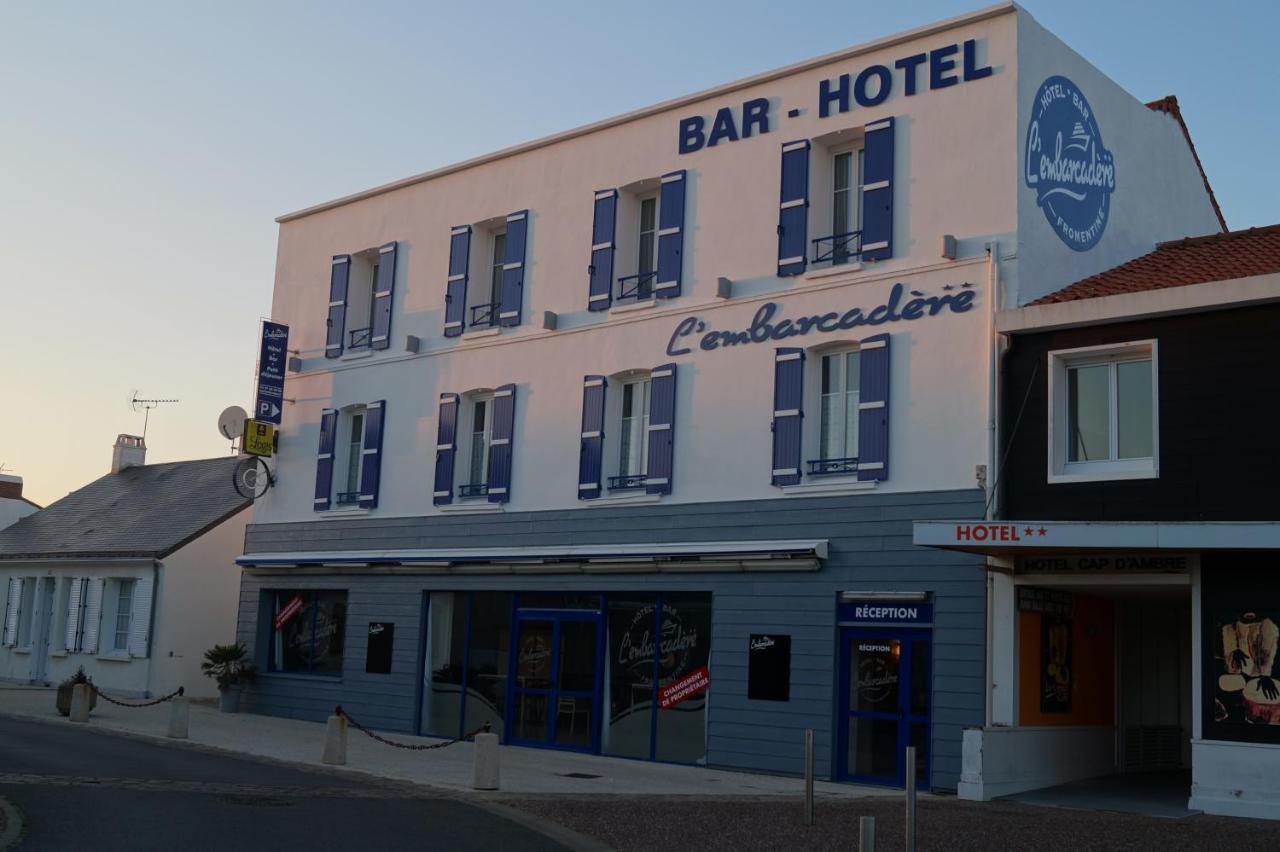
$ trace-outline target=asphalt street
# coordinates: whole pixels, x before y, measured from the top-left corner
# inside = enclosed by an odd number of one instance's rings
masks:
[[[26,825],[19,850],[205,850],[302,850],[359,848],[373,850],[421,849],[480,850],[562,850],[567,848],[543,834],[490,810],[421,789],[156,744],[55,724],[0,718],[0,794],[19,810]]]

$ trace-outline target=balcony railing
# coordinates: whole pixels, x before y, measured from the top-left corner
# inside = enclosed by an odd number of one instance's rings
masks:
[[[349,331],[349,340],[348,349],[352,350],[369,349],[371,344],[371,328],[360,328]]]
[[[475,305],[471,309],[470,327],[475,328],[491,327],[496,324],[497,311],[498,305],[495,303]]]
[[[357,492],[341,492],[336,495],[336,504],[339,506],[347,506],[358,505],[361,493]]]
[[[647,475],[643,474],[631,475],[612,476],[608,478],[609,486],[609,490],[614,491],[622,490],[637,489],[645,487],[647,480]]]
[[[861,255],[861,230],[821,237],[812,240],[813,245],[812,264],[829,263],[834,265],[860,259]]]
[[[844,458],[837,458],[809,460],[809,475],[816,476],[839,474],[856,473],[858,468],[858,457],[846,457]]]
[[[458,486],[458,494],[459,498],[472,498],[486,496],[490,487],[485,483],[474,483],[472,484],[466,484]]]
[[[625,277],[618,278],[618,301],[643,301],[653,297],[657,274],[656,270]]]

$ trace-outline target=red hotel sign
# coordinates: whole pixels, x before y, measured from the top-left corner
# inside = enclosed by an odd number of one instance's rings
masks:
[[[955,542],[960,543],[1017,542],[1046,536],[1048,531],[1045,527],[1000,523],[975,523],[971,524],[957,524],[955,528]]]
[[[300,612],[304,605],[303,596],[299,593],[289,600],[273,618],[273,628],[278,631],[296,616]]]
[[[682,702],[705,690],[709,687],[709,672],[707,666],[703,666],[661,688],[659,694],[659,702],[660,708],[665,710]]]

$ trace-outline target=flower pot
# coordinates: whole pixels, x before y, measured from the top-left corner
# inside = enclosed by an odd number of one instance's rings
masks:
[[[237,684],[232,684],[222,687],[220,690],[219,707],[221,712],[230,713],[238,713],[241,693],[241,687]]]
[[[69,716],[72,700],[73,692],[75,684],[62,684],[57,688],[56,695],[56,704],[57,710],[61,716]],[[90,708],[91,712],[96,706],[97,700],[97,691],[90,688]]]

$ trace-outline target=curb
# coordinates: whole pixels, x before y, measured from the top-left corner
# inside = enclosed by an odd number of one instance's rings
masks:
[[[0,795],[0,852],[15,847],[23,832],[24,824],[21,814],[9,801]]]

